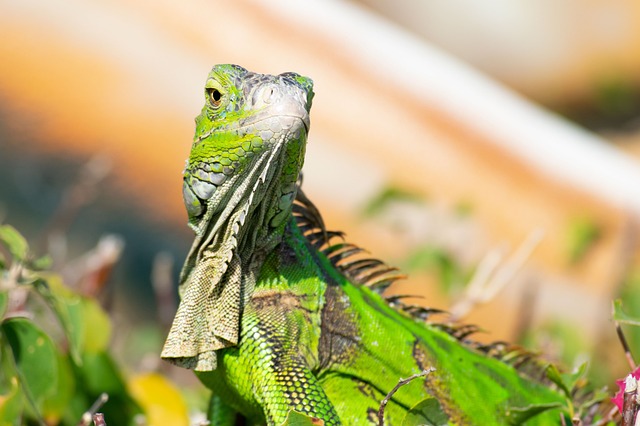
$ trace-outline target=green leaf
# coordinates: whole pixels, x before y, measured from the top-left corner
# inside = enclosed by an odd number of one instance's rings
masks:
[[[107,350],[111,336],[111,324],[108,316],[95,299],[82,297],[82,320],[84,325],[83,346],[83,350],[87,352],[99,352]]]
[[[82,365],[80,369],[83,384],[90,393],[97,395],[103,392],[108,393],[110,397],[113,395],[126,395],[126,387],[117,366],[109,354],[105,352],[98,353],[84,353]]]
[[[25,318],[11,318],[2,323],[1,330],[11,350],[20,381],[27,397],[35,404],[34,408],[41,412],[43,401],[55,392],[58,382],[58,366],[56,350],[50,338],[32,322]]]
[[[15,228],[10,225],[0,225],[0,242],[5,245],[14,258],[19,261],[23,261],[26,259],[28,252],[28,245],[25,239]]]
[[[47,275],[41,274],[43,278],[37,281],[35,288],[47,302],[56,314],[62,326],[69,344],[69,352],[74,362],[79,365],[82,361],[80,354],[84,351],[97,353],[107,349],[111,335],[111,325],[108,316],[101,308],[96,300],[79,295],[65,286],[57,275],[51,274]]]
[[[308,416],[304,414],[291,410],[288,414],[287,419],[280,426],[320,426],[324,425],[324,421],[320,419]]]
[[[64,355],[58,351],[56,359],[57,363],[58,377],[56,392],[44,401],[43,408],[43,414],[49,423],[56,425],[68,409],[74,394],[76,386],[74,374],[71,368],[69,359]]]
[[[568,387],[559,371],[555,365],[551,364],[547,366],[546,373],[547,377],[560,388],[564,392],[566,396],[570,396],[572,390]]]
[[[449,293],[459,290],[459,287],[468,281],[465,273],[460,265],[453,256],[444,249],[430,245],[426,245],[418,248],[409,255],[404,267],[405,270],[410,271],[422,270],[431,271],[437,274],[442,290]]]
[[[82,363],[80,354],[83,346],[83,339],[86,325],[84,322],[83,310],[81,302],[81,296],[74,293],[63,285],[58,276],[47,276],[36,280],[34,288],[45,300],[49,305],[56,315],[61,324],[67,340],[70,356],[76,364]]]
[[[587,370],[588,364],[585,362],[578,367],[574,372],[567,374],[561,374],[562,379],[566,387],[571,392],[566,396],[569,396],[576,386],[579,381],[585,377]]]
[[[613,319],[621,323],[637,326],[640,326],[640,318],[634,317],[627,314],[622,310],[622,300],[618,299],[613,302]]]
[[[575,264],[582,260],[588,252],[599,240],[603,234],[601,227],[591,218],[581,216],[573,218],[569,225],[567,236],[567,243],[569,255],[569,259],[572,264]]]
[[[18,377],[13,375],[10,379],[10,387],[7,393],[0,395],[0,425],[17,425],[21,424],[21,417],[23,409],[23,396],[20,390]]]
[[[8,299],[9,299],[8,295],[8,291],[0,291],[0,322],[4,316],[5,313],[8,306]]]
[[[439,426],[448,425],[449,419],[445,412],[443,410],[438,400],[434,398],[426,398],[411,408],[407,413],[403,420],[402,425],[405,426],[425,425],[432,426]]]
[[[30,267],[35,270],[40,271],[48,270],[51,266],[53,261],[51,257],[47,254],[38,258],[31,262]]]
[[[363,216],[368,217],[372,217],[381,214],[386,208],[394,203],[419,203],[423,202],[423,197],[419,194],[408,191],[404,189],[392,186],[388,186],[384,188],[367,203],[363,210]]]
[[[510,425],[520,425],[524,423],[530,419],[546,411],[562,407],[562,404],[559,402],[549,403],[533,404],[525,407],[517,408],[511,408],[507,410],[507,415],[508,421]]]
[[[21,418],[24,408],[25,397],[21,389],[17,370],[11,353],[11,349],[1,333],[0,334],[0,373],[0,411],[0,425],[12,425],[17,426],[22,424]]]

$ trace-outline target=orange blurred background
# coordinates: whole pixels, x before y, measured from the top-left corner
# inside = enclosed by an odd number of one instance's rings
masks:
[[[102,234],[120,234],[126,247],[112,280],[118,313],[132,321],[153,322],[156,315],[150,277],[155,256],[162,251],[174,257],[174,278],[192,239],[181,198],[181,170],[189,151],[195,117],[202,105],[202,82],[215,63],[236,63],[254,71],[269,73],[293,71],[313,77],[316,92],[305,172],[305,190],[322,211],[329,228],[346,231],[349,239],[410,272],[410,277],[389,291],[422,295],[427,306],[459,308],[472,297],[463,289],[485,269],[494,275],[484,283],[506,285],[486,303],[474,304],[464,318],[491,331],[486,339],[523,339],[524,329],[567,330],[580,341],[578,352],[613,346],[612,368],[623,361],[609,317],[611,299],[624,295],[626,305],[640,313],[640,302],[631,297],[640,278],[638,219],[640,208],[640,46],[640,6],[634,0],[545,2],[400,1],[391,3],[374,0],[314,2],[191,2],[4,0],[0,17],[0,99],[0,208],[4,217],[63,264],[92,248]]]

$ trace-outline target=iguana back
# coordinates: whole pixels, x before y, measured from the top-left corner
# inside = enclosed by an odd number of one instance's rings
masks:
[[[210,72],[205,88],[206,104],[196,120],[196,134],[184,176],[184,199],[196,237],[180,277],[181,303],[162,355],[165,359],[195,370],[203,383],[213,391],[211,419],[214,424],[234,424],[237,414],[257,423],[282,424],[292,410],[322,419],[325,424],[376,424],[379,404],[399,380],[433,367],[426,379],[417,379],[397,390],[385,410],[385,424],[400,424],[411,407],[430,397],[452,424],[499,424],[520,423],[539,408],[542,413],[529,419],[529,424],[560,424],[560,410],[543,408],[563,405],[563,395],[504,361],[498,346],[484,346],[464,341],[472,327],[450,327],[425,323],[429,310],[405,306],[395,299],[384,299],[380,294],[398,275],[381,261],[356,256],[360,249],[341,240],[341,234],[327,231],[317,210],[299,189],[299,177],[303,162],[313,93],[311,80],[290,72],[276,76],[252,73],[235,65],[218,65]]]

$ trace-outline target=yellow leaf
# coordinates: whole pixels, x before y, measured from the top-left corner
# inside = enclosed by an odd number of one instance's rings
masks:
[[[133,397],[143,409],[146,414],[148,426],[188,426],[189,420],[187,407],[181,394],[167,379],[156,373],[148,373],[135,376],[129,381],[129,388]]]

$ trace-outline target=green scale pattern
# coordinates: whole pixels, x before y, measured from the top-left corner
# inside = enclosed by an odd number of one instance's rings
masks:
[[[411,407],[429,396],[436,396],[453,424],[471,424],[494,425],[508,424],[507,407],[523,407],[535,402],[560,402],[560,396],[547,388],[521,377],[513,367],[464,347],[452,336],[416,322],[411,318],[389,307],[380,296],[366,288],[350,284],[323,254],[311,247],[292,221],[286,229],[284,240],[263,265],[254,294],[243,315],[241,340],[238,347],[222,350],[221,364],[217,370],[197,374],[203,383],[229,404],[225,408],[242,414],[257,424],[281,425],[291,409],[324,420],[326,425],[343,424],[352,425],[377,424],[377,412],[380,402],[401,377],[408,377],[431,365],[437,369],[427,380],[416,380],[398,391],[385,409],[385,425],[398,425]],[[533,418],[528,424],[537,425],[557,424],[558,414],[555,410]],[[338,309],[342,316],[332,321],[325,318],[331,309]],[[342,305],[330,307],[327,302],[328,297]]]

